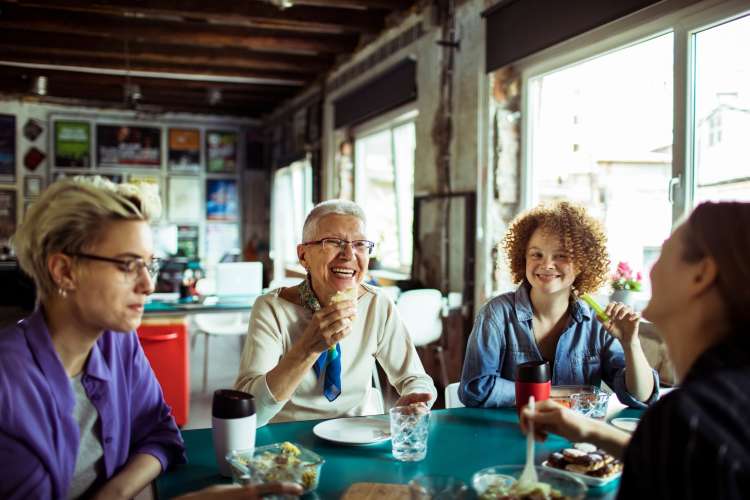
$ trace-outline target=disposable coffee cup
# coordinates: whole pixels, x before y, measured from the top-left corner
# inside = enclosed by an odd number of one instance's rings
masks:
[[[216,459],[221,475],[231,477],[231,468],[225,457],[232,451],[238,451],[255,450],[256,424],[257,420],[253,396],[247,392],[225,389],[221,389],[214,392],[212,404],[212,436]]]
[[[533,395],[536,401],[540,401],[549,399],[551,388],[551,372],[549,363],[546,361],[532,361],[520,364],[516,368],[515,392],[516,396],[516,407],[519,414],[523,407],[528,404],[529,398]]]

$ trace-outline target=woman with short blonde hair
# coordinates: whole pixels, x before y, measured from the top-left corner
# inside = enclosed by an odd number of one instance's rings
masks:
[[[0,498],[76,498],[80,497],[131,498],[171,464],[185,461],[183,441],[134,331],[141,321],[146,298],[153,290],[159,262],[154,258],[149,219],[159,214],[159,199],[134,186],[118,186],[99,178],[92,180],[79,178],[62,180],[50,186],[34,204],[13,239],[21,268],[33,278],[38,288],[38,305],[33,314],[0,333]]]

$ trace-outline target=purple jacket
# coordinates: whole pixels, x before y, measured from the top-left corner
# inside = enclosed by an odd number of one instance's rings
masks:
[[[52,344],[41,309],[37,309],[33,314],[9,328],[0,330],[0,498],[66,498],[75,467],[79,443],[79,428],[73,416],[75,397],[68,378]],[[164,471],[170,463],[185,463],[184,443],[162,395],[162,391],[145,356],[135,333],[118,333],[107,331],[96,341],[84,368],[82,383],[89,398],[99,413],[106,478],[113,477],[135,453],[147,453],[158,458]]]

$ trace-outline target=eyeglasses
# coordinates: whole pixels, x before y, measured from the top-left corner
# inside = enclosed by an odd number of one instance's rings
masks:
[[[156,280],[158,276],[161,263],[161,259],[153,258],[148,263],[141,258],[118,259],[114,258],[100,256],[84,253],[71,253],[70,256],[86,259],[112,263],[116,265],[119,269],[131,278],[135,279],[144,268],[152,280]]]
[[[366,240],[359,240],[351,241],[335,238],[322,238],[324,239],[302,243],[304,245],[321,244],[325,250],[340,252],[344,250],[347,245],[351,245],[354,252],[361,255],[367,254],[371,254],[375,244],[374,242]]]

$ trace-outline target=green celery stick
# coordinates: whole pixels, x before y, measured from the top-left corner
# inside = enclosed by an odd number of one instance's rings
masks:
[[[607,322],[610,321],[610,317],[606,314],[600,305],[588,294],[584,294],[579,297],[583,300],[594,310],[598,319],[603,322]]]

